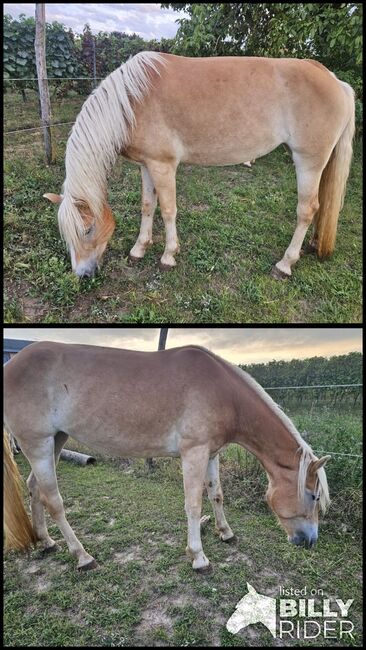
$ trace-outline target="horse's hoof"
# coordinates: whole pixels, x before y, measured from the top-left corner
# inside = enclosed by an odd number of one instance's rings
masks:
[[[213,572],[213,567],[211,563],[207,564],[209,565],[200,568],[194,569],[195,572],[199,574],[209,574]]]
[[[56,543],[51,546],[42,549],[41,553],[42,557],[60,550],[60,548]]]
[[[273,266],[270,274],[271,276],[272,277],[277,280],[283,280],[287,279],[291,277],[290,275],[285,273],[279,269],[278,268],[277,266]]]
[[[166,272],[164,271],[169,271],[175,268],[175,266],[174,265],[170,265],[160,262],[159,265],[160,270]]]
[[[138,263],[144,258],[140,257],[137,257],[130,254],[129,254],[128,258],[131,264],[133,264],[133,265]]]
[[[309,242],[302,248],[300,254],[304,255],[309,254],[317,254],[317,246],[314,245]]]
[[[95,569],[99,566],[94,558],[93,560],[84,565],[83,565],[79,567],[78,568],[79,571],[86,571]]]
[[[234,534],[233,536],[227,539],[221,539],[224,543],[231,544],[236,543],[238,539],[236,535]]]

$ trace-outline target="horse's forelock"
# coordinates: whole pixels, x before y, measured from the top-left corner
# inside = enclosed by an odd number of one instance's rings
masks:
[[[298,498],[303,501],[305,497],[305,491],[307,475],[311,462],[317,459],[316,457],[308,444],[304,442],[304,443],[299,449],[300,457],[298,479]],[[317,470],[317,488],[319,488],[319,495],[320,497],[319,502],[321,510],[325,512],[329,504],[330,500],[327,480],[324,468],[322,467]]]
[[[72,198],[66,194],[60,205],[58,212],[58,219],[59,229],[62,237],[65,241],[69,249],[73,249],[77,252],[80,248],[80,243],[85,231],[85,225],[79,209],[75,204]]]

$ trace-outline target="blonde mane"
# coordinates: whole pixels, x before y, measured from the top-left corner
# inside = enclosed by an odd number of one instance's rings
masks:
[[[230,364],[237,374],[242,376],[249,385],[258,393],[261,398],[270,408],[273,412],[282,422],[299,445],[298,452],[300,454],[298,478],[298,493],[299,499],[303,500],[305,496],[306,479],[308,468],[311,462],[317,458],[309,445],[303,439],[293,423],[290,419],[261,386],[246,372],[237,366]],[[330,501],[328,486],[324,468],[322,467],[317,472],[318,479],[316,489],[319,489],[319,505],[324,513]]]
[[[158,66],[165,63],[164,58],[157,52],[140,52],[107,76],[85,101],[73,127],[66,147],[66,176],[63,188],[63,197],[58,214],[59,227],[62,236],[70,246],[77,248],[77,242],[83,234],[85,226],[78,209],[74,204],[74,200],[81,200],[86,202],[94,218],[101,218],[103,206],[106,196],[106,186],[107,176],[117,157],[129,142],[130,135],[135,123],[133,100],[141,103],[151,87],[150,71],[160,74]]]

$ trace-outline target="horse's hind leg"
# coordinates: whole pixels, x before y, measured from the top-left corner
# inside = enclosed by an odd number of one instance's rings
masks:
[[[148,170],[145,166],[141,165],[142,191],[142,212],[140,232],[137,240],[130,252],[130,260],[138,260],[144,257],[147,247],[153,243],[152,237],[153,219],[157,203],[157,194],[154,185],[154,183]]]
[[[286,278],[291,276],[291,268],[299,258],[302,245],[308,229],[319,207],[318,195],[319,187],[323,166],[314,170],[314,167],[308,168],[305,162],[294,152],[293,157],[296,167],[298,196],[297,215],[297,225],[290,244],[281,260],[272,268],[272,276],[278,279]]]
[[[223,508],[223,494],[220,482],[219,471],[219,455],[217,454],[213,459],[209,460],[208,465],[205,482],[205,484],[215,517],[216,530],[222,541],[227,542],[234,540],[235,536],[226,520]]]
[[[53,539],[49,536],[46,523],[44,507],[41,501],[39,487],[34,472],[32,470],[27,480],[27,485],[31,500],[32,525],[38,539],[41,542],[44,554],[57,550],[57,545]],[[55,465],[57,465],[61,451],[68,438],[68,435],[62,432],[58,432],[55,437],[54,455],[55,459]]]
[[[210,564],[208,559],[204,554],[201,540],[200,523],[202,503],[202,493],[209,455],[209,450],[203,446],[197,447],[181,452],[185,499],[185,507],[188,523],[188,540],[186,551],[188,555],[193,561],[192,565],[194,569],[200,572],[205,572],[210,570]]]
[[[87,553],[80,542],[66,519],[62,499],[58,489],[54,456],[55,444],[53,435],[45,439],[33,441],[31,445],[22,444],[22,449],[29,461],[39,489],[39,497],[41,502],[48,510],[51,516],[59,527],[67,543],[70,553],[78,559],[78,569],[87,569],[96,567],[96,563],[93,557]]]

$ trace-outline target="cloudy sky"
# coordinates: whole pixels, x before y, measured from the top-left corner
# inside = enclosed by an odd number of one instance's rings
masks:
[[[67,4],[46,3],[46,22],[57,21],[72,29],[75,33],[81,33],[85,24],[89,24],[93,33],[101,31],[109,32],[118,31],[130,34],[136,33],[146,40],[152,39],[173,38],[178,30],[177,18],[185,16],[184,12],[176,12],[170,9],[161,9],[160,4],[150,3],[114,3],[99,4],[91,3],[80,4],[74,3]],[[4,12],[16,19],[22,12],[28,17],[35,15],[35,3],[4,3]]]
[[[354,351],[362,351],[362,328],[208,328],[195,328],[169,328],[167,347],[172,347],[190,344],[197,344],[205,346],[233,363],[258,363],[281,359],[306,358],[314,356],[330,356],[348,353]],[[157,350],[160,328],[96,328],[4,328],[4,338],[14,338],[28,340],[49,340],[80,343],[141,350]]]

